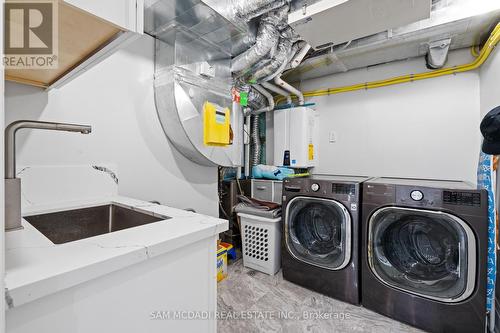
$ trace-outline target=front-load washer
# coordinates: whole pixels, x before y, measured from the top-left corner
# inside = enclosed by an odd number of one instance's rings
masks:
[[[316,175],[308,178],[297,178],[285,179],[283,183],[283,206],[284,216],[283,220],[282,267],[284,279],[331,297],[354,304],[359,304],[360,299],[359,280],[359,242],[360,236],[359,221],[361,205],[360,199],[362,184],[368,177]]]
[[[446,332],[463,333],[485,332],[486,322],[487,224],[487,192],[464,182],[385,178],[376,178],[365,183],[363,196],[362,253],[362,303],[364,307],[430,332]]]

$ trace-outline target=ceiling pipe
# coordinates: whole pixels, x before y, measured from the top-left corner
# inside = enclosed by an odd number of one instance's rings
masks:
[[[299,105],[303,105],[305,100],[304,99],[304,95],[297,89],[283,80],[282,78],[281,80],[281,76],[277,76],[274,80],[274,81],[276,84],[292,94],[296,95],[297,96],[299,101]]]
[[[245,119],[245,129],[244,134],[245,138],[244,143],[244,172],[245,178],[249,178],[250,174],[250,134],[251,120],[251,116],[246,114]]]
[[[287,102],[287,104],[292,104],[292,101],[291,94],[283,89],[269,82],[263,82],[262,85],[265,88],[277,94],[285,97]]]
[[[311,45],[307,43],[302,47],[303,48],[299,51],[298,51],[291,61],[290,66],[292,69],[298,67],[311,48]]]
[[[262,86],[258,85],[253,85],[254,90],[255,89],[264,96],[266,97],[268,104],[268,106],[262,108],[254,111],[252,113],[257,115],[261,113],[266,112],[273,111],[275,107],[275,104],[273,96],[265,89]]]

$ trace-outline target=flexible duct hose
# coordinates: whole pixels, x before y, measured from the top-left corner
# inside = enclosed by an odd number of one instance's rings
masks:
[[[232,7],[235,13],[234,12],[234,16],[245,21],[249,21],[254,18],[273,10],[283,6],[283,5],[288,4],[288,0],[255,0],[251,1],[247,0],[232,0]]]
[[[286,21],[289,8],[288,6],[284,6],[274,11],[270,12],[265,15],[260,22],[255,44],[251,48],[234,58],[231,65],[231,72],[239,75],[247,71],[253,65],[266,56],[271,50],[277,46],[280,36],[280,28]]]
[[[252,122],[251,137],[253,150],[252,154],[251,163],[251,169],[255,166],[259,164],[260,164],[261,150],[261,145],[259,131],[259,115],[254,115],[252,118]]]
[[[283,33],[286,36],[280,38],[277,48],[277,51],[274,55],[270,60],[264,60],[257,64],[252,70],[249,74],[247,80],[249,82],[256,82],[260,83],[261,80],[266,77],[271,76],[278,71],[278,70],[283,64],[287,64],[290,57],[290,53],[292,49],[291,31],[289,30]]]

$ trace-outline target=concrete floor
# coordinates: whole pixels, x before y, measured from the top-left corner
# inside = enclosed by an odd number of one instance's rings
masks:
[[[218,284],[218,311],[220,317],[218,321],[218,333],[226,333],[243,332],[247,333],[268,332],[298,333],[307,332],[336,332],[405,333],[423,333],[423,332],[363,308],[352,305],[330,298],[283,280],[281,271],[275,276],[271,276],[243,267],[241,259],[235,263],[229,266],[229,277]]]

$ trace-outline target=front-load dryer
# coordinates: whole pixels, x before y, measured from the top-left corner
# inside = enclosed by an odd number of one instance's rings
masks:
[[[485,332],[486,320],[487,226],[487,193],[465,182],[378,178],[365,182],[363,195],[362,254],[362,303],[364,307],[430,332],[443,332],[464,333]]]
[[[284,218],[283,229],[282,267],[284,279],[331,297],[354,304],[359,304],[360,299],[359,280],[359,244],[360,232],[359,221],[361,205],[360,199],[362,183],[370,178],[364,177],[316,175],[308,178],[299,178],[285,179],[283,183],[283,204]]]

